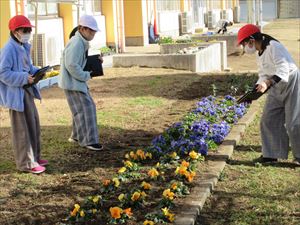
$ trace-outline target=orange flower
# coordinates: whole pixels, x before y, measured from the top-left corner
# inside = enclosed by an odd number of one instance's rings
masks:
[[[180,166],[178,170],[178,172],[181,176],[182,175],[186,174],[187,170],[187,167],[185,166]]]
[[[171,184],[171,189],[175,190],[176,188],[177,190],[177,183],[175,182]]]
[[[104,180],[102,182],[104,186],[108,186],[109,185],[111,181],[108,179]]]
[[[120,219],[121,218],[121,214],[123,211],[121,208],[117,207],[111,207],[110,209],[111,217],[115,219]]]
[[[126,208],[128,209],[124,209],[123,212],[130,217],[131,216],[134,214],[131,212],[131,208]]]
[[[189,166],[189,162],[188,162],[184,160],[183,160],[181,164],[182,166],[187,167]]]
[[[185,175],[185,176],[188,181],[188,182],[192,182],[196,174],[193,170],[192,172],[187,172]]]
[[[141,157],[139,158],[143,160],[147,158],[146,157],[144,151],[140,149],[139,148],[136,152],[137,156]]]
[[[141,185],[143,188],[143,189],[147,190],[151,189],[151,184],[144,181],[143,181]]]

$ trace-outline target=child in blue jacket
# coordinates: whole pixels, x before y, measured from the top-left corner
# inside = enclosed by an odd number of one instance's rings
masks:
[[[41,159],[40,152],[40,129],[39,116],[34,102],[34,98],[41,99],[39,91],[35,85],[33,85],[34,81],[33,75],[38,69],[31,64],[30,51],[31,46],[28,42],[31,36],[32,26],[28,18],[22,15],[17,15],[9,20],[10,39],[1,51],[0,58],[0,106],[8,108],[11,121],[12,133],[12,140],[15,156],[17,169],[21,171],[31,172],[36,174],[44,172],[48,161]],[[31,86],[27,88],[23,88],[23,86],[28,84]]]

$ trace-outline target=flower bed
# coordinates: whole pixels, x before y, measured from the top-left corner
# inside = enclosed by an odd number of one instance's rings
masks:
[[[197,172],[197,165],[204,160],[209,151],[216,150],[218,146],[229,132],[232,125],[246,113],[247,106],[243,104],[237,104],[234,98],[227,95],[224,99],[220,100],[210,96],[201,100],[193,111],[187,114],[181,122],[175,124],[153,140],[151,145],[143,150],[140,149],[127,153],[124,158],[123,165],[116,173],[114,177],[107,177],[100,182],[98,191],[96,190],[95,195],[87,197],[85,201],[81,203],[76,203],[71,211],[67,221],[87,222],[85,221],[107,224],[138,224],[151,225],[161,223],[170,223],[174,221],[177,215],[172,211],[176,203],[176,199],[188,195],[194,178]]]

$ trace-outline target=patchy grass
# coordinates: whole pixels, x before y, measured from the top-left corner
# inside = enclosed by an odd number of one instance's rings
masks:
[[[258,117],[246,131],[244,136],[234,152],[233,157],[229,160],[213,194],[208,200],[200,214],[197,225],[219,225],[223,224],[236,225],[246,224],[257,225],[296,225],[300,224],[300,182],[299,178],[300,172],[300,168],[290,162],[292,158],[290,154],[290,160],[268,165],[263,165],[258,163],[254,163],[253,160],[260,156],[260,152],[259,117]]]
[[[55,87],[42,91],[43,98],[42,105],[37,102],[42,128],[42,154],[50,163],[45,174],[39,176],[17,172],[14,165],[14,159],[11,144],[8,113],[1,109],[1,121],[0,138],[2,154],[0,156],[0,224],[19,224],[20,222],[42,224],[55,224],[67,217],[74,203],[82,201],[85,197],[95,194],[99,188],[99,184],[102,179],[111,178],[123,164],[124,155],[129,151],[149,146],[152,139],[172,124],[181,120],[184,115],[192,109],[200,98],[212,94],[209,85],[213,82],[217,84],[219,98],[228,93],[231,86],[237,86],[238,90],[237,94],[241,94],[244,90],[242,85],[238,87],[237,83],[252,82],[257,78],[252,74],[235,75],[231,74],[214,74],[200,75],[192,73],[184,73],[174,70],[138,68],[119,69],[108,69],[105,76],[100,79],[94,79],[90,85],[90,89],[97,107],[98,125],[100,129],[100,140],[104,145],[105,150],[99,154],[80,147],[67,141],[71,131],[71,116],[63,91]]]

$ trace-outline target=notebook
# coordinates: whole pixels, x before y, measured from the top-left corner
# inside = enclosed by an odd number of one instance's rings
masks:
[[[44,67],[38,70],[33,74],[34,80],[35,81],[31,84],[27,84],[22,87],[26,88],[38,83],[45,75],[46,72],[52,68],[49,66],[45,66],[47,67]]]
[[[99,55],[100,54],[96,55],[87,56],[87,62],[83,70],[86,71],[92,71],[91,76],[92,77],[100,76],[104,75],[103,72],[102,63],[99,59]]]
[[[256,87],[256,85],[253,89],[247,92],[241,97],[237,100],[238,105],[239,104],[245,102],[252,102],[253,100],[257,100],[259,98],[265,93],[269,90],[267,89],[264,93],[260,92],[257,92]]]

